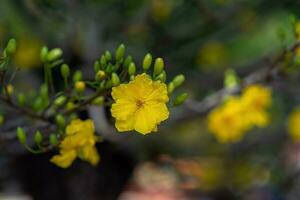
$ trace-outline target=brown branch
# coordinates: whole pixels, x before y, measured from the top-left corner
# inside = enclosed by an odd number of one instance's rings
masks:
[[[194,112],[187,115],[193,115],[193,113],[198,115],[201,114],[205,114],[218,105],[223,101],[226,96],[235,94],[241,91],[245,86],[256,83],[268,83],[272,81],[274,77],[280,75],[280,64],[285,60],[287,53],[294,53],[296,49],[300,46],[300,41],[290,47],[282,51],[279,55],[275,57],[268,67],[259,70],[252,73],[243,79],[240,85],[233,88],[223,88],[209,96],[205,97],[202,101],[197,101],[190,99],[186,101],[185,105],[189,112],[191,111]],[[187,117],[184,114],[183,117]]]

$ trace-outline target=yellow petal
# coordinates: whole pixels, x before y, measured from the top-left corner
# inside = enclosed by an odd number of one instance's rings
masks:
[[[82,149],[82,159],[89,162],[90,164],[94,165],[94,166],[98,164],[100,160],[100,157],[95,146],[87,146]]]
[[[130,131],[134,129],[134,119],[135,118],[131,117],[126,120],[116,120],[115,125],[117,129],[119,132]]]
[[[75,150],[72,150],[68,151],[61,151],[59,155],[56,155],[52,157],[50,161],[58,166],[62,168],[66,168],[70,166],[75,159],[76,157],[76,152]]]
[[[156,101],[165,103],[168,102],[169,99],[167,89],[166,84],[159,82],[161,81],[157,81],[153,83],[153,87],[152,91],[147,97],[146,101]]]
[[[112,92],[111,94],[113,99],[115,100],[120,99],[124,97],[124,93],[127,89],[127,85],[125,84],[120,84],[119,86],[115,87],[112,88]]]
[[[118,120],[125,120],[137,110],[137,105],[135,101],[129,101],[124,99],[120,99],[115,103],[113,104],[111,108],[111,112],[112,116],[116,118]]]

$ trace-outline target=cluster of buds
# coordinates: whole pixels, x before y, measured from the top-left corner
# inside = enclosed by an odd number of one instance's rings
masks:
[[[109,51],[105,51],[94,63],[94,67],[95,77],[86,80],[80,70],[73,72],[69,66],[62,58],[63,52],[60,48],[49,49],[46,47],[41,48],[40,57],[43,64],[44,77],[44,81],[38,90],[26,93],[14,90],[13,83],[16,73],[19,69],[16,67],[8,69],[10,59],[16,51],[17,48],[16,39],[10,39],[0,58],[0,72],[1,86],[3,91],[0,97],[2,110],[14,110],[32,121],[29,122],[30,129],[25,126],[19,127],[16,124],[16,135],[19,140],[30,152],[37,153],[41,153],[58,146],[61,140],[64,138],[66,126],[74,119],[78,118],[79,111],[84,110],[90,105],[105,106],[111,107],[112,101],[111,92],[113,87],[130,82],[138,75],[142,73],[147,74],[154,81],[159,81],[167,85],[168,96],[172,97],[169,106],[177,106],[183,103],[187,97],[187,93],[180,93],[176,92],[177,96],[174,91],[181,86],[185,79],[184,75],[180,74],[172,78],[170,82],[167,82],[167,75],[163,58],[157,58],[153,59],[150,53],[146,54],[139,69],[130,55],[126,55],[125,46],[124,44],[119,45],[114,54]],[[5,111],[0,114],[0,125],[5,126]],[[34,146],[28,144],[27,137],[33,134]],[[59,68],[60,76],[53,76],[53,70]],[[28,132],[33,130],[34,125],[34,132]],[[59,85],[56,83],[64,83]]]

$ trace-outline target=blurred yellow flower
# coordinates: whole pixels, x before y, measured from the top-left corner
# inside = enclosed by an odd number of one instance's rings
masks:
[[[248,122],[245,118],[241,117],[244,113],[244,107],[243,102],[241,102],[240,98],[236,97],[229,97],[224,104],[218,107],[211,111],[208,117],[208,130],[214,133],[218,140],[223,143],[234,142],[239,141],[243,137],[244,133],[249,127],[250,124]]]
[[[214,69],[223,68],[226,64],[228,60],[228,54],[225,45],[219,42],[215,41],[210,41],[202,46],[197,56],[196,61],[198,65],[201,69],[209,70]]]
[[[265,109],[271,105],[272,101],[272,97],[271,90],[258,84],[254,84],[245,88],[242,95],[241,100],[245,103],[244,107],[249,111],[245,114],[247,114],[247,118],[251,121],[252,124],[254,124],[259,127],[264,127],[269,124],[269,116],[266,110]]]
[[[153,131],[157,131],[157,125],[158,125],[169,117],[169,112],[166,104],[169,100],[166,85],[158,81],[154,81],[146,74],[145,73],[136,76],[134,80],[131,81],[127,84],[122,84],[112,89],[112,96],[115,102],[112,106],[111,111],[112,115],[116,120],[115,126],[119,132],[134,130],[142,134],[147,134]]]
[[[288,121],[288,132],[291,137],[294,141],[299,141],[300,139],[300,108],[296,108],[289,116]]]
[[[86,161],[94,165],[98,164],[100,158],[97,151],[95,146],[96,138],[94,132],[94,125],[92,120],[87,120],[83,121],[79,119],[75,119],[67,126],[66,131],[66,135],[59,146],[60,148],[60,154],[52,157],[51,161],[55,164],[60,167],[65,168],[69,167],[76,158],[77,156],[81,159]]]
[[[295,29],[296,39],[299,40],[300,38],[300,22],[298,21],[295,25]]]
[[[208,116],[208,127],[209,131],[213,133],[221,143],[234,142],[239,141],[245,134],[248,131],[254,127],[263,127],[269,124],[269,117],[268,113],[266,109],[271,105],[272,98],[270,89],[257,84],[248,86],[244,89],[241,96],[234,96],[230,97],[221,105],[210,112]]]
[[[18,42],[16,54],[14,56],[13,61],[16,66],[22,69],[28,69],[36,67],[38,67],[40,63],[40,50],[42,46],[42,45],[41,41],[36,38],[30,38],[24,37],[26,38],[22,38],[18,39]]]
[[[152,6],[151,15],[154,21],[161,23],[167,21],[172,13],[172,12],[174,8],[174,2],[170,0],[152,0]]]

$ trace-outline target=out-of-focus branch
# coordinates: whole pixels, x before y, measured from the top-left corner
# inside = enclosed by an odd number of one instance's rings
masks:
[[[267,84],[273,81],[275,77],[280,75],[282,64],[285,60],[287,54],[294,54],[295,50],[300,46],[300,41],[290,47],[284,50],[278,55],[274,58],[270,60],[269,66],[254,72],[247,76],[242,80],[240,85],[233,88],[223,88],[210,95],[206,97],[202,100],[198,101],[190,99],[186,101],[185,105],[187,109],[190,114],[189,115],[197,114],[197,115],[201,114],[205,114],[213,108],[218,105],[223,101],[226,96],[238,93],[243,88],[248,85],[252,84],[257,83]]]

